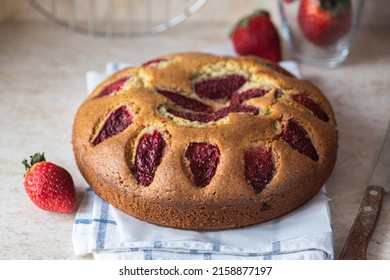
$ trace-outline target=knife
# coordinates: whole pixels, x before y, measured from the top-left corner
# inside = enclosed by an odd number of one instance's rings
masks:
[[[362,260],[366,259],[367,249],[370,240],[374,232],[380,213],[383,199],[385,192],[387,195],[390,191],[390,121],[389,123],[384,142],[369,182],[364,196],[353,224],[339,258],[345,260]]]

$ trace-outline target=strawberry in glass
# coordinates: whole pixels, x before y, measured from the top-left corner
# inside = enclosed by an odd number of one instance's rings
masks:
[[[350,0],[302,0],[299,7],[298,18],[299,25],[305,37],[314,44],[321,47],[326,47],[335,44],[344,36],[350,32],[352,25],[352,14],[351,7],[352,5]]]

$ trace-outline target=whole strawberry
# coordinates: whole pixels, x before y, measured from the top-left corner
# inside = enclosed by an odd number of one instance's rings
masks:
[[[279,35],[272,21],[268,12],[263,10],[257,10],[252,14],[243,18],[239,21],[230,35],[234,48],[239,55],[253,55],[268,59],[277,62],[281,60],[281,48]]]
[[[323,47],[331,45],[335,43],[349,32],[352,24],[351,5],[351,0],[301,0],[298,16],[298,22],[303,33],[306,38],[315,45]]]
[[[74,182],[68,171],[61,167],[45,160],[44,154],[37,153],[30,157],[31,159],[29,164],[26,159],[22,162],[25,166],[27,171],[24,177],[24,184],[27,194],[35,205],[44,210],[53,211],[63,213],[70,213],[74,211],[76,207],[76,198]]]

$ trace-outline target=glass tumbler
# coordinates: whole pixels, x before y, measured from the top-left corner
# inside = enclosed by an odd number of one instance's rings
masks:
[[[292,54],[298,62],[334,68],[340,65],[348,56],[352,42],[357,31],[364,11],[365,0],[279,0],[278,5],[282,22],[282,35],[287,41],[291,50]]]

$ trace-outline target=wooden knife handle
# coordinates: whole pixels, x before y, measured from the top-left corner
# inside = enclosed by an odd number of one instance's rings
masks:
[[[382,202],[384,194],[384,190],[381,186],[368,186],[361,204],[354,222],[340,256],[340,259],[345,260],[362,260],[366,259],[368,245],[376,226],[380,214]]]

